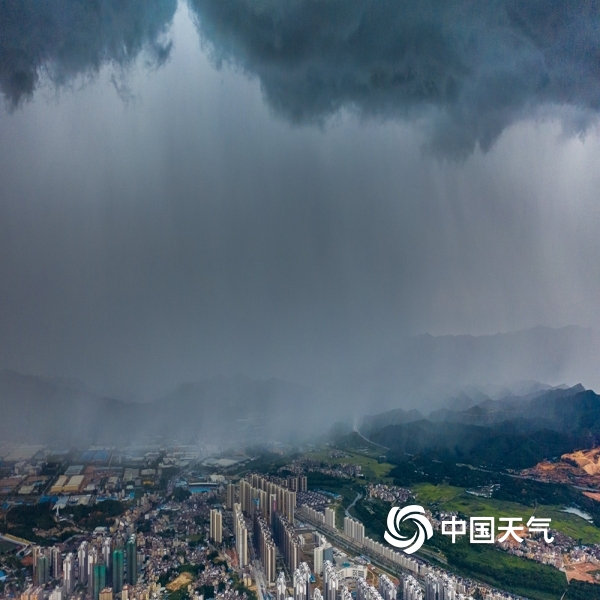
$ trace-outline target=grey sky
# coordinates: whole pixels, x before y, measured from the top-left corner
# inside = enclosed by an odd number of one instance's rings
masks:
[[[0,116],[0,366],[27,372],[78,376],[104,392],[150,397],[181,381],[221,372],[288,378],[307,384],[341,376],[346,370],[372,365],[408,334],[510,331],[539,324],[599,326],[600,209],[598,205],[600,140],[595,120],[599,100],[597,71],[585,58],[599,40],[593,35],[594,14],[585,21],[556,11],[552,15],[526,14],[520,2],[508,3],[513,20],[490,28],[492,42],[478,54],[461,46],[426,48],[403,67],[421,74],[419,90],[435,71],[445,80],[459,78],[459,91],[423,99],[418,90],[358,90],[354,83],[378,63],[394,65],[395,22],[378,13],[371,27],[390,26],[364,53],[338,42],[370,4],[350,1],[354,14],[331,15],[331,32],[324,25],[315,33],[316,47],[288,45],[311,29],[302,19],[290,30],[289,20],[312,3],[294,1],[270,26],[272,3],[261,4],[265,19],[242,18],[250,2],[225,3],[238,13],[220,13],[215,2],[195,1],[195,12],[180,3],[172,24],[173,2],[126,2],[122,13],[106,22],[107,39],[86,43],[86,15],[56,16],[55,39],[29,23],[30,53],[0,50],[0,87],[7,98]],[[462,40],[454,27],[473,3],[453,3],[452,14],[435,14],[435,3],[427,3],[428,10],[400,33],[425,45],[431,32],[440,41]],[[475,14],[472,27],[483,41],[493,14]],[[63,23],[77,23],[82,45],[57,43],[71,32]],[[13,65],[27,58],[30,78],[14,78]],[[507,78],[493,88],[483,75],[497,80],[502,69]],[[577,31],[580,50],[566,42]]]

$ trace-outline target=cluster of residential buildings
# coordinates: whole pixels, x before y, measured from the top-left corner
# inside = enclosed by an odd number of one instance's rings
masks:
[[[256,511],[260,510],[269,523],[276,512],[282,514],[292,523],[294,522],[294,514],[296,503],[296,491],[287,486],[288,479],[270,478],[256,474],[252,474],[239,481],[239,498],[242,511],[248,516],[252,517]],[[298,478],[292,478],[297,482]]]
[[[358,477],[363,477],[361,466],[351,462],[345,463],[334,463],[332,464],[308,458],[300,458],[286,468],[296,472],[312,472],[321,473],[339,478],[350,479]]]
[[[306,505],[302,505],[302,509],[305,514],[313,521],[319,522],[335,530],[336,524],[336,515],[335,510],[329,507],[325,507],[321,510],[317,510],[311,506]]]
[[[297,505],[301,506],[305,505],[321,511],[325,509],[331,502],[331,496],[317,491],[301,491],[297,493]]]
[[[389,545],[384,545],[370,538],[364,534],[364,525],[357,520],[345,516],[344,523],[344,533],[339,532],[337,535],[343,538],[346,544],[353,548],[358,552],[362,552],[366,555],[371,555],[388,564],[396,569],[404,569],[421,576],[426,574],[428,566],[425,562],[401,552],[394,551]],[[322,526],[323,521],[313,519],[310,513],[305,507],[301,507],[298,512],[300,517],[318,526]],[[329,528],[323,528],[327,535]]]
[[[543,564],[547,564],[559,569],[564,568],[564,558],[570,555],[571,551],[565,552],[563,548],[559,545],[545,543],[543,539],[536,538],[524,532],[519,534],[523,540],[520,544],[509,538],[503,542],[498,542],[498,547],[513,555],[535,561]]]
[[[348,546],[388,566],[392,572],[404,572],[403,591],[405,600],[472,600],[472,595],[477,589],[485,600],[505,600],[517,598],[508,594],[502,593],[487,586],[465,579],[455,577],[448,572],[433,567],[424,560],[394,550],[388,545],[381,544],[365,535],[363,523],[355,519],[344,517],[344,533],[337,532],[337,536],[342,537]],[[298,517],[323,527],[323,515],[308,507],[301,507],[298,511]],[[441,520],[447,518],[446,514],[439,514],[435,517],[429,512],[425,512],[433,523],[434,527],[441,528]],[[380,600],[374,596],[366,600]],[[322,527],[326,533],[328,528]],[[315,565],[319,564],[315,557]],[[380,589],[381,596],[385,597]]]
[[[499,591],[476,585],[471,581],[455,577],[443,571],[435,571],[427,574],[423,582],[419,582],[413,575],[404,575],[402,583],[403,600],[474,600],[476,594],[484,600],[513,600],[517,597]]]
[[[220,511],[213,509],[216,493],[209,493],[180,502],[176,501],[166,502],[158,495],[146,495],[122,515],[115,519],[115,524],[109,528],[100,528],[89,534],[80,533],[62,543],[47,548],[36,546],[22,549],[23,562],[31,561],[33,577],[30,585],[21,595],[22,600],[66,600],[149,600],[164,596],[164,588],[184,564],[203,565],[192,583],[196,585],[223,586],[229,579],[223,566],[214,566],[208,558],[208,546],[190,543],[190,538],[202,538],[205,523],[213,516],[208,535],[215,545],[220,545],[224,529]],[[235,590],[224,590],[232,599],[243,600]]]
[[[232,504],[237,553],[240,566],[245,566],[248,562],[248,525],[245,519],[252,520],[255,542],[268,582],[272,584],[275,580],[275,546],[278,546],[291,572],[299,565],[299,555],[300,541],[294,531],[294,525],[296,501],[296,490],[305,491],[307,481],[305,476],[285,478],[266,477],[258,474],[251,474],[239,481],[238,490],[239,503],[235,502],[236,489],[231,485],[227,487],[227,508]]]
[[[600,564],[600,545],[596,544],[591,546],[579,546],[571,550],[568,555],[568,563],[587,563]]]
[[[397,588],[385,575],[380,581],[380,589],[386,589],[387,596],[380,595],[377,589],[367,583],[363,575],[354,577],[353,581],[348,577],[330,561],[326,561],[323,567],[322,592],[315,583],[315,579],[307,563],[303,562],[294,570],[292,578],[292,596],[288,596],[288,588],[285,574],[280,572],[276,582],[276,594],[277,600],[354,600],[354,596],[358,600],[395,600],[397,595]],[[349,585],[356,589],[355,596],[350,592]]]
[[[293,572],[293,593],[294,600],[310,600],[311,596],[311,571],[306,562],[302,562]]]
[[[199,600],[205,589],[214,590],[207,596],[222,600],[243,600],[243,593],[234,588],[226,567],[232,566],[246,586],[259,575],[280,600],[343,600],[396,600],[399,584],[382,571],[401,577],[400,588],[405,600],[470,600],[476,595],[488,600],[515,598],[468,580],[460,579],[423,561],[367,537],[363,522],[345,515],[342,532],[336,528],[336,513],[327,494],[307,490],[306,472],[298,470],[289,478],[250,473],[234,484],[218,474],[207,483],[190,484],[190,476],[182,474],[172,479],[167,491],[159,495],[146,493],[108,528],[98,528],[95,532],[78,534],[63,543],[46,548],[31,547],[33,579],[29,588],[21,595],[22,600],[153,600],[165,596],[165,585],[172,591],[183,585],[193,600]],[[115,491],[145,483],[143,477],[158,477],[167,465],[164,459],[152,466],[142,462],[137,466],[70,465],[52,479],[56,494],[73,497],[87,494],[90,483],[115,484]],[[539,544],[536,536],[527,536],[521,545],[508,544],[504,550],[560,567],[562,543],[557,533],[558,545]],[[368,496],[401,505],[411,498],[410,490],[396,486],[368,485]],[[600,563],[600,550],[570,547],[570,560]],[[191,490],[196,484],[204,490],[189,497],[174,495],[171,501],[164,500],[181,485]],[[452,515],[425,513],[437,530]],[[168,460],[177,465],[183,458],[171,456]],[[303,462],[303,469],[322,469]],[[339,547],[358,557],[351,560]],[[95,481],[98,472],[104,475]]]
[[[363,545],[365,541],[365,529],[363,524],[359,521],[350,517],[346,516],[344,519],[344,534],[353,540],[359,545]]]
[[[396,486],[390,486],[382,484],[369,484],[367,487],[367,492],[370,497],[379,499],[393,504],[400,505],[405,503],[412,498],[412,493],[408,489]]]
[[[272,522],[272,526],[275,540],[280,551],[283,557],[284,562],[289,570],[292,571],[296,569],[300,562],[300,555],[302,542],[296,531],[293,523],[283,514],[276,512],[273,517]]]
[[[266,520],[259,511],[256,511],[254,517],[254,528],[255,546],[258,556],[261,561],[267,582],[274,582],[276,571],[276,547],[272,531]]]
[[[140,593],[136,589],[138,578],[138,551],[136,535],[132,534],[126,541],[120,536],[99,538],[91,541],[83,540],[75,552],[69,552],[64,556],[59,547],[44,548],[37,546],[32,547],[33,573],[33,585],[21,595],[21,600],[28,600],[32,597],[43,599],[46,584],[60,584],[50,592],[50,600],[61,600],[65,598],[89,598],[93,600],[111,600],[117,593],[122,600],[147,600],[148,594]]]

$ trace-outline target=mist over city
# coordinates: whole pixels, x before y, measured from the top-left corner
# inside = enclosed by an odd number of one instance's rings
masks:
[[[590,1],[350,0],[48,0],[0,0],[0,597],[48,600],[100,598],[104,587],[117,599],[287,600],[440,600],[448,580],[459,598],[600,599],[600,395],[600,204],[600,67],[600,8]],[[535,546],[495,549],[487,559],[447,546],[441,532],[444,517],[492,508],[505,517],[517,506],[538,507],[558,523],[552,528],[561,551]],[[437,533],[410,565],[380,549],[389,504],[419,504]],[[311,543],[345,553],[328,574]],[[151,551],[138,558],[144,535],[170,559],[154,564]],[[364,575],[344,578],[337,567],[347,561],[361,572],[360,555],[367,560]],[[297,568],[310,583],[303,596],[292,590]],[[289,559],[289,543],[302,535],[303,558]],[[262,556],[268,536],[274,536],[273,565]],[[92,574],[99,564],[106,566],[105,587]],[[125,580],[113,578],[113,551],[116,555]],[[285,593],[276,584],[280,568],[290,586]],[[336,575],[341,587],[332,597],[326,585]],[[293,506],[303,515],[295,531]],[[74,573],[62,572],[68,555]],[[247,527],[248,557],[241,555]]]

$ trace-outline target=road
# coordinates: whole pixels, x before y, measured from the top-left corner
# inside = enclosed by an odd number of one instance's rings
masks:
[[[390,449],[387,447],[372,441],[367,438],[356,428],[354,430],[362,439],[371,444],[386,450]]]
[[[266,593],[267,586],[265,582],[264,577],[260,563],[257,559],[253,563],[252,569],[253,573],[256,583],[258,595],[258,600],[268,600]]]
[[[373,564],[396,576],[401,578],[402,574],[410,573],[399,565],[388,560],[355,543],[339,531],[320,523],[315,522],[302,512],[298,517],[310,524],[318,531],[334,543],[334,545],[350,552],[355,555],[360,555],[367,556]]]
[[[345,515],[350,518],[352,518],[351,514],[349,512],[350,509],[355,505],[358,500],[362,498],[362,494],[358,492],[355,498],[352,502],[345,510]]]
[[[249,540],[248,549],[250,556],[250,563],[254,579],[256,583],[258,600],[270,600],[271,596],[267,591],[268,587],[265,581],[262,566],[255,553],[253,544]]]

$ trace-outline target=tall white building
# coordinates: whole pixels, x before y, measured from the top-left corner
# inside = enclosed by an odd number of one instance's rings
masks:
[[[51,571],[53,579],[60,579],[62,574],[62,556],[59,548],[53,546],[50,552]]]
[[[403,582],[403,600],[423,600],[423,593],[421,588],[419,584],[413,576],[409,575],[404,577]]]
[[[349,517],[344,517],[344,531],[345,535],[356,541],[359,545],[363,545],[365,536],[364,531],[364,526],[361,522],[356,520]]]
[[[250,515],[251,513],[251,486],[249,482],[244,479],[242,479],[239,484],[239,502],[241,509],[245,514]]]
[[[453,578],[444,573],[434,572],[436,573],[429,573],[425,578],[425,600],[456,600],[456,583]]]
[[[69,553],[65,558],[63,565],[63,588],[66,595],[71,594],[75,586],[74,575],[74,557],[72,553]]]
[[[306,562],[302,562],[299,566],[299,570],[300,570],[304,578],[306,584],[307,592],[307,597],[311,596],[310,595],[310,581],[312,574],[309,566]]]
[[[237,502],[234,506],[234,531],[236,543],[236,550],[238,555],[239,567],[242,568],[248,564],[248,534],[242,511],[241,505]]]
[[[293,525],[295,518],[296,492],[283,489],[282,493],[283,495],[283,503],[281,507],[281,511],[287,518]]]
[[[86,540],[79,545],[77,556],[78,556],[78,581],[82,584],[86,584],[88,579],[88,567],[87,563],[88,553],[88,544]]]
[[[220,511],[216,509],[211,509],[210,514],[210,538],[213,542],[218,543],[222,543],[222,515]]]
[[[313,553],[314,563],[314,572],[320,575],[323,573],[323,569],[324,561],[328,559],[328,555],[331,555],[332,559],[333,552],[331,544],[323,538],[321,545],[315,547]]]
[[[359,577],[356,582],[356,586],[357,592],[356,594],[357,600],[382,600],[381,596],[375,587],[368,584],[365,578]]]
[[[254,532],[254,539],[258,555],[262,564],[267,583],[274,583],[276,576],[276,549],[271,530],[266,521],[263,517],[261,512],[255,513]]]
[[[324,514],[318,511],[307,505],[303,505],[302,508],[305,514],[311,519],[316,522],[324,523],[325,519]]]
[[[43,552],[42,548],[38,546],[33,546],[32,551],[32,558],[33,562],[32,567],[33,573],[33,577],[34,583],[36,580],[38,559]]]
[[[306,585],[303,575],[298,567],[293,574],[293,600],[308,600]]]
[[[386,574],[382,574],[379,578],[378,590],[383,600],[396,600],[397,594],[397,588]]]
[[[433,574],[428,574],[425,579],[425,600],[437,600],[441,592],[441,586],[439,581],[437,577]]]
[[[335,528],[335,519],[336,513],[335,515],[335,510],[328,507],[326,507],[324,513],[324,520],[325,524],[333,528]]]
[[[94,567],[98,562],[98,554],[95,546],[89,553],[87,559],[87,582],[88,590],[93,594],[94,586]]]
[[[63,592],[61,588],[56,588],[51,592],[49,596],[49,600],[63,600]]]
[[[276,582],[277,594],[277,600],[286,600],[287,596],[287,591],[286,580],[285,575],[283,571],[281,571],[278,577]]]
[[[229,484],[227,485],[227,489],[226,508],[229,510],[233,510],[233,507],[235,503],[235,485],[233,484]]]
[[[337,600],[339,585],[339,579],[333,565],[330,561],[325,561],[323,567],[323,592],[324,600]]]
[[[310,582],[311,572],[307,562],[302,562],[294,572],[293,578],[294,596],[294,600],[310,600]]]
[[[102,552],[103,562],[106,567],[107,571],[110,571],[112,564],[112,555],[111,538],[105,538],[103,542],[102,548]]]

